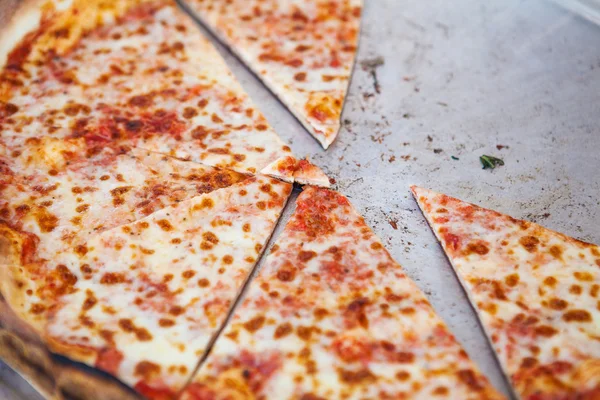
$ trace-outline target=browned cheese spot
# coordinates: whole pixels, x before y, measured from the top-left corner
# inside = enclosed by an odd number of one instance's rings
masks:
[[[556,298],[551,298],[548,304],[549,307],[555,310],[563,310],[567,308],[568,306],[568,302],[562,299]]]
[[[194,210],[210,209],[214,207],[214,201],[210,198],[205,198],[207,197],[203,198],[201,202],[193,206]]]
[[[255,332],[260,329],[261,329],[265,322],[265,317],[263,316],[258,316],[244,323],[243,325],[246,330],[250,332]]]
[[[571,285],[569,289],[569,291],[571,294],[580,295],[582,292],[582,287],[579,285]]]
[[[326,400],[325,398],[318,396],[312,393],[305,393],[298,399],[301,400]],[[304,378],[301,376],[297,378]],[[302,379],[300,379],[300,382],[302,382]]]
[[[101,279],[100,283],[110,285],[122,283],[126,281],[126,279],[125,274],[121,273],[117,273],[109,272],[103,275]]]
[[[329,313],[326,309],[322,308],[316,308],[313,313],[315,317],[317,320],[318,321],[326,317]]]
[[[175,321],[171,319],[163,318],[162,317],[159,321],[159,325],[162,327],[166,328],[171,327],[175,325]]]
[[[516,286],[519,282],[520,279],[519,274],[515,273],[514,273],[505,277],[505,282],[508,286],[512,287]]]
[[[549,252],[554,258],[558,259],[562,259],[562,255],[563,251],[561,247],[557,245],[554,245],[550,247]]]
[[[99,333],[103,340],[104,340],[109,344],[113,346],[114,346],[114,336],[115,332],[108,330],[101,329]]]
[[[400,381],[405,381],[409,379],[410,379],[410,373],[405,371],[400,371],[396,373],[396,379],[398,379]]]
[[[544,278],[544,284],[548,286],[553,287],[557,284],[557,279],[552,276],[551,276]]]
[[[146,328],[140,328],[135,326],[133,322],[129,319],[120,319],[118,323],[120,328],[125,332],[131,333],[135,334],[138,340],[143,341],[148,341],[152,339],[151,335]]]
[[[379,250],[383,248],[382,244],[378,242],[374,242],[370,245],[371,249],[375,250]]]
[[[78,245],[75,247],[75,251],[78,255],[83,256],[86,254],[87,254],[88,250],[87,246],[83,245]]]
[[[46,307],[44,305],[37,303],[35,304],[33,304],[30,309],[30,313],[35,314],[33,315],[38,315],[42,313],[46,310]]]
[[[227,255],[223,256],[223,263],[228,264],[232,264],[234,260],[232,256],[230,255]]]
[[[563,314],[563,320],[564,320],[568,322],[590,322],[592,321],[592,317],[590,313],[586,310],[571,310]]]
[[[294,79],[299,82],[302,82],[306,80],[307,74],[303,72],[299,72],[294,75]]]
[[[479,241],[474,241],[469,243],[466,248],[466,255],[472,254],[485,255],[489,253],[489,249],[487,245],[484,241],[478,240]]]
[[[357,385],[374,383],[376,381],[376,377],[368,368],[364,368],[359,370],[355,371],[343,369],[339,369],[338,371],[340,378],[344,383],[352,385]]]
[[[553,336],[559,332],[554,328],[550,326],[538,326],[536,327],[535,328],[535,333],[540,336],[549,337]]]
[[[591,273],[587,272],[580,272],[578,271],[573,273],[574,276],[577,280],[585,282],[589,282],[594,280],[594,276]]]
[[[295,278],[296,273],[295,268],[291,265],[285,265],[277,271],[277,278],[281,281],[286,282],[290,282],[294,280]]]
[[[449,392],[448,388],[444,386],[437,386],[432,393],[433,395],[438,396],[446,396]]]
[[[484,388],[474,371],[470,369],[465,369],[458,371],[457,375],[461,382],[462,382],[475,391],[479,391]]]
[[[297,336],[306,341],[311,339],[312,334],[313,330],[311,327],[299,326],[298,326],[296,330],[296,332]]]
[[[136,107],[142,108],[146,108],[150,106],[151,105],[153,101],[152,96],[148,95],[139,95],[137,96],[133,96],[129,101],[129,105]]]
[[[169,221],[165,219],[161,219],[161,220],[155,222],[160,226],[161,229],[165,231],[169,231],[173,230],[173,227]]]
[[[524,236],[519,239],[519,242],[528,252],[532,253],[536,251],[537,250],[537,246],[540,242],[538,238],[533,236]]]
[[[306,262],[317,256],[317,253],[313,251],[300,251],[298,254],[298,259],[302,262]]]
[[[82,306],[82,310],[85,311],[89,310],[97,304],[97,300],[92,291],[88,289],[87,291],[86,289],[86,298]]]
[[[173,305],[169,310],[169,312],[171,315],[178,316],[184,313],[185,311],[186,310],[182,307],[177,305]]]
[[[50,213],[44,208],[40,208],[35,211],[35,217],[38,224],[42,232],[47,233],[53,231],[58,225],[58,218],[54,215]]]
[[[283,323],[277,327],[274,333],[274,338],[277,339],[284,337],[288,335],[292,332],[292,327],[290,323]]]
[[[141,361],[135,366],[134,375],[141,377],[145,380],[149,379],[160,374],[161,370],[160,366],[154,363],[147,361]]]
[[[522,361],[520,367],[520,368],[527,369],[534,367],[537,365],[538,365],[538,361],[536,358],[532,357],[525,357]]]
[[[198,281],[198,285],[203,288],[208,287],[210,283],[208,279],[204,278],[203,278]]]
[[[195,275],[195,271],[191,270],[187,270],[182,273],[182,277],[186,279],[190,279],[191,278]]]
[[[191,107],[186,107],[183,112],[183,117],[186,119],[190,119],[198,115],[198,111],[195,108]]]

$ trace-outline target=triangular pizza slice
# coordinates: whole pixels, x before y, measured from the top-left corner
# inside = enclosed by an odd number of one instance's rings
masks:
[[[116,377],[148,398],[161,399],[173,398],[190,377],[211,339],[225,320],[231,306],[262,252],[286,203],[291,190],[290,184],[266,177],[250,177],[245,181],[174,204],[137,221],[108,230],[91,237],[72,251],[64,251],[50,260],[21,264],[21,249],[16,241],[0,235],[0,249],[10,249],[13,263],[1,267],[1,293],[15,312],[35,329],[53,352],[96,367]]]
[[[124,154],[108,149],[92,156],[86,154],[83,139],[29,138],[21,145],[17,145],[7,136],[0,139],[0,162],[4,167],[0,188],[0,224],[25,236],[32,244],[27,258],[50,259],[61,250],[83,242],[92,235],[144,217],[161,209],[191,198],[248,179],[246,175],[231,171],[179,160],[163,155],[133,148]],[[5,147],[1,142],[10,142],[10,147]]]
[[[297,200],[296,210],[275,245],[258,275],[250,284],[247,293],[191,384],[185,389],[182,400],[212,399],[216,400],[235,399],[430,399],[437,398],[470,399],[502,399],[474,364],[417,287],[405,274],[345,197],[328,189],[306,187]]]
[[[123,145],[134,146],[244,173],[256,173],[274,161],[291,154],[290,148],[283,143],[238,83],[217,51],[196,27],[192,19],[179,10],[174,0],[118,0],[75,0],[71,3],[49,0],[24,3],[0,36],[0,127],[3,133],[26,137],[83,138],[90,150]]]
[[[413,194],[466,290],[505,371],[521,399],[600,399],[600,247],[585,243],[527,221],[520,220],[419,187],[412,187]]]
[[[331,184],[329,177],[318,167],[313,164],[307,159],[298,160],[291,156],[286,156],[288,157],[281,158],[270,164],[261,171],[262,174],[278,178],[290,183],[295,182],[301,185],[312,185],[322,187],[329,188]]]
[[[347,92],[358,45],[362,0],[336,0],[330,1],[306,0],[185,0],[188,6],[206,26],[210,29],[247,64],[280,99],[325,149],[334,141],[340,128],[340,117]]]

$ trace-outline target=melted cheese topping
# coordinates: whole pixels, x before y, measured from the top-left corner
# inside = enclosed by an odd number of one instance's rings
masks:
[[[431,226],[442,245],[478,313],[506,373],[510,377],[518,395],[523,399],[600,399],[600,247],[584,243],[529,222],[520,220],[424,189],[413,187],[413,193]]]
[[[178,160],[155,153],[134,149],[127,154],[118,154],[109,149],[89,158],[82,151],[82,139],[69,141],[46,137],[26,139],[5,136],[0,139],[0,160],[5,166],[4,184],[0,186],[0,219],[14,230],[35,238],[35,257],[39,259],[50,259],[64,249],[82,244],[92,235],[125,223],[133,222],[163,208],[173,205],[198,195],[231,185],[247,178],[241,174]],[[11,143],[7,148],[1,142]]]
[[[214,166],[228,167],[242,172],[257,172],[275,160],[290,154],[290,148],[284,145],[239,85],[214,47],[200,33],[189,18],[185,17],[171,1],[152,1],[123,10],[121,5],[128,2],[106,1],[99,5],[73,7],[66,13],[43,13],[39,30],[31,33],[9,54],[1,76],[0,99],[0,131],[24,137],[83,138],[90,148],[122,145],[135,146]],[[99,9],[113,11],[116,15],[111,21],[106,15],[100,27],[88,30]],[[70,14],[83,14],[81,22]]]
[[[379,240],[343,196],[332,191],[308,186],[298,198],[296,211],[272,250],[257,278],[251,283],[246,297],[217,341],[205,363],[182,397],[186,400],[213,399],[379,399],[429,399],[437,397],[460,399],[502,399],[480,373],[420,291],[390,256]]]
[[[320,143],[326,148],[335,140],[340,127],[340,117],[350,78],[357,48],[362,0],[338,0],[332,1],[306,0],[186,0],[192,10],[196,12],[200,19],[230,46],[290,109]]]
[[[243,182],[180,202],[129,224],[125,224],[92,236],[73,251],[65,251],[55,255],[51,261],[32,263],[23,266],[13,279],[22,282],[18,296],[13,296],[13,306],[40,331],[53,350],[111,373],[143,394],[150,395],[159,391],[172,397],[186,382],[213,335],[223,323],[231,305],[263,249],[284,206],[291,189],[289,184],[265,177],[249,179]]]

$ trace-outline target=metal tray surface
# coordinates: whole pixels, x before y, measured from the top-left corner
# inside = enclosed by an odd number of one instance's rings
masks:
[[[545,0],[457,0],[450,2],[446,0],[366,0],[359,54],[343,117],[343,127],[336,142],[326,152],[245,67],[222,46],[216,44],[250,95],[298,156],[307,156],[337,181],[335,187],[350,198],[393,255],[428,296],[433,305],[492,383],[507,395],[511,394],[474,314],[450,266],[410,194],[409,184],[417,184],[521,218],[530,220],[585,241],[600,243],[600,44],[600,27]],[[2,367],[0,371],[0,395],[6,398],[36,399],[8,368]],[[479,158],[483,153],[504,159],[505,165],[494,170],[482,170]],[[290,200],[284,218],[288,218],[294,203]]]

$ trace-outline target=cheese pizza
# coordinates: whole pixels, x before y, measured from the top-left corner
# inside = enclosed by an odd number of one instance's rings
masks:
[[[32,258],[50,259],[62,249],[74,246],[87,240],[91,235],[144,217],[156,211],[199,195],[245,180],[247,176],[231,171],[178,160],[159,154],[132,148],[126,155],[107,150],[90,158],[80,154],[80,148],[71,142],[47,138],[29,138],[25,146],[0,147],[0,162],[4,162],[3,176],[0,180],[0,223],[11,229],[25,234],[32,244],[23,255],[23,261]]]
[[[284,206],[292,186],[271,178],[252,177],[239,183],[171,205],[134,222],[120,225],[91,236],[70,248],[57,252],[48,260],[33,259],[23,263],[23,249],[11,242],[1,247],[11,249],[10,253],[3,254],[1,291],[13,310],[38,331],[53,351],[94,366],[113,375],[150,398],[163,394],[173,397],[190,376],[211,338],[223,322],[233,301],[261,253]]]
[[[248,65],[281,100],[316,139],[326,148],[334,141],[340,128],[340,118],[350,79],[357,49],[362,5],[362,0],[336,0],[332,1],[310,0],[185,0],[190,8],[199,18],[206,25]]]
[[[106,376],[114,376],[148,398],[174,398],[190,377],[215,332],[219,329],[272,232],[291,191],[291,184],[261,175],[249,176],[292,154],[247,97],[212,46],[172,1],[93,1],[25,0],[0,35],[0,309],[0,355],[29,376],[48,397],[87,398],[97,391],[97,398],[126,398],[128,392]],[[47,350],[95,368],[72,367]],[[105,371],[105,376],[97,376],[95,369]]]
[[[331,184],[330,180],[324,172],[319,168],[306,159],[298,160],[291,156],[288,156],[277,160],[263,169],[260,173],[281,179],[287,182],[296,182],[301,185],[312,185],[322,187],[329,188]]]
[[[582,242],[526,221],[520,220],[418,187],[413,187],[412,191],[435,234],[438,238],[479,315],[480,319],[504,369],[520,398],[532,400],[561,399],[600,399],[600,247]]]
[[[202,36],[191,20],[177,9],[175,2],[167,0],[108,0],[37,1],[31,0],[24,3],[9,25],[0,34],[0,64],[3,68],[0,79],[0,131],[24,138],[44,136],[55,138],[82,138],[91,152],[110,146],[126,145],[163,153],[213,166],[226,167],[245,173],[256,173],[276,160],[291,154],[290,148],[283,143],[243,91],[212,44]]]
[[[183,400],[286,399],[427,399],[440,398],[467,399],[503,399],[481,374],[421,292],[391,257],[380,241],[343,196],[330,190],[307,186],[298,198],[295,212],[277,241],[256,279],[251,282],[247,294],[191,384],[184,391]]]

